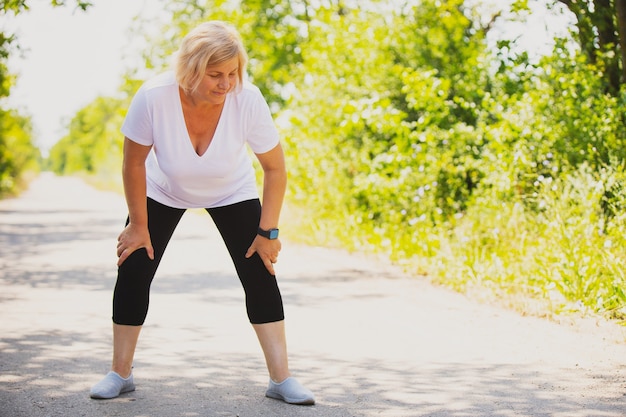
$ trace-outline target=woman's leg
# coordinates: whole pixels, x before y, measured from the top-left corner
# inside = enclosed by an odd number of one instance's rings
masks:
[[[148,311],[150,286],[168,243],[185,210],[172,208],[148,199],[148,226],[154,251],[154,261],[149,258],[145,249],[140,249],[132,253],[118,269],[118,275],[113,298],[113,356],[111,370],[116,373],[122,378],[129,378],[131,374],[134,355],[139,335]],[[106,396],[96,396],[93,398],[112,398],[108,392]]]
[[[260,201],[256,199],[227,206],[208,210],[222,235],[245,291],[247,312],[263,351],[270,376],[269,386],[265,394],[268,397],[282,400],[288,403],[307,405],[314,404],[315,400],[312,392],[304,387],[294,378],[290,377],[284,321],[284,316],[282,300],[275,276],[269,273],[258,254],[254,254],[251,258],[245,258],[245,254],[256,235],[260,218],[261,208]]]
[[[132,365],[136,346],[142,326],[119,325],[114,323],[113,326],[113,357],[111,369],[123,378],[128,378],[132,372]]]
[[[245,255],[256,234],[260,218],[261,208],[260,201],[255,199],[227,206],[207,210],[211,215],[223,238],[234,264],[246,295],[246,306],[249,319],[255,330],[265,357],[270,376],[274,381],[279,382],[289,377],[289,373],[282,300],[275,276],[270,274],[257,254],[247,259]]]
[[[138,249],[130,255],[118,269],[118,274],[113,296],[113,322],[120,325],[141,326],[144,322],[148,312],[150,286],[169,241],[185,210],[169,207],[148,198],[147,202],[148,218],[148,228],[154,251],[154,260],[150,259],[145,248]]]
[[[282,382],[290,376],[290,372],[288,366],[288,359],[284,320],[275,322],[260,324],[252,324],[256,333],[264,354],[270,377],[274,382]]]

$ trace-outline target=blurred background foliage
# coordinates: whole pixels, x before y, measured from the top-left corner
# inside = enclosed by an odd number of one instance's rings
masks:
[[[164,1],[164,8],[172,17],[144,51],[144,68],[130,69],[121,84],[122,98],[99,97],[76,114],[42,166],[61,175],[80,173],[119,179],[122,139],[118,131],[131,96],[146,77],[167,68],[180,38],[199,22],[211,19],[227,20],[239,28],[250,54],[249,78],[261,88],[271,106],[283,138],[291,176],[282,228],[290,240],[316,245],[336,246],[383,256],[439,284],[531,314],[554,316],[565,313],[598,314],[621,321],[626,319],[625,269],[626,177],[624,164],[626,133],[626,4],[620,0],[544,1],[549,7],[574,16],[569,36],[555,39],[553,51],[537,58],[501,33],[494,45],[487,41],[491,30],[506,15],[524,20],[530,3],[522,0],[493,5],[486,16],[483,2],[455,0],[354,1],[344,0]],[[0,130],[0,191],[8,192],[21,173],[41,157],[31,144],[28,120],[3,109]],[[0,58],[1,92],[7,95],[12,80]]]

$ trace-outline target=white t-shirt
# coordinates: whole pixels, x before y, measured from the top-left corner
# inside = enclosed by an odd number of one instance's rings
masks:
[[[213,138],[206,152],[201,157],[197,154],[190,141],[183,114],[178,85],[173,72],[166,72],[144,83],[133,98],[121,130],[126,137],[139,144],[153,147],[146,161],[148,197],[168,206],[178,208],[206,208],[223,206],[259,197],[254,169],[245,143],[256,153],[265,153],[279,144],[279,136],[267,103],[257,87],[245,81],[240,91],[234,91],[228,94]]]

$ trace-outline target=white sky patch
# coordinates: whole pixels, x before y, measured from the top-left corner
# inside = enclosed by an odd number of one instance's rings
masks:
[[[72,6],[54,8],[46,1],[30,2],[31,9],[2,23],[4,31],[17,34],[22,53],[11,55],[9,62],[9,70],[17,76],[17,81],[8,99],[8,106],[19,110],[23,115],[31,115],[35,131],[35,143],[45,152],[57,141],[67,133],[67,126],[76,112],[99,96],[116,95],[126,69],[141,64],[140,49],[136,51],[137,62],[128,57],[130,45],[136,45],[138,40],[129,39],[129,29],[135,16],[153,16],[158,9],[159,0],[95,0],[88,11],[74,10]]]
[[[504,12],[497,20],[488,37],[491,46],[495,46],[496,41],[501,39],[514,40],[518,49],[527,52],[531,58],[548,55],[552,52],[554,45],[553,39],[556,37],[569,38],[569,32],[575,23],[575,17],[563,4],[558,3],[551,10],[547,6],[548,0],[529,0],[530,11],[517,16]],[[496,10],[507,10],[514,0],[469,0],[472,2],[481,3],[484,17],[483,21],[488,21]]]

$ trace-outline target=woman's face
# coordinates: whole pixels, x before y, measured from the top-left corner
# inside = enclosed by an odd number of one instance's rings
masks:
[[[212,104],[221,104],[225,101],[226,94],[236,87],[238,80],[238,74],[239,62],[237,57],[233,58],[220,64],[208,66],[204,76],[194,95],[197,98]]]

